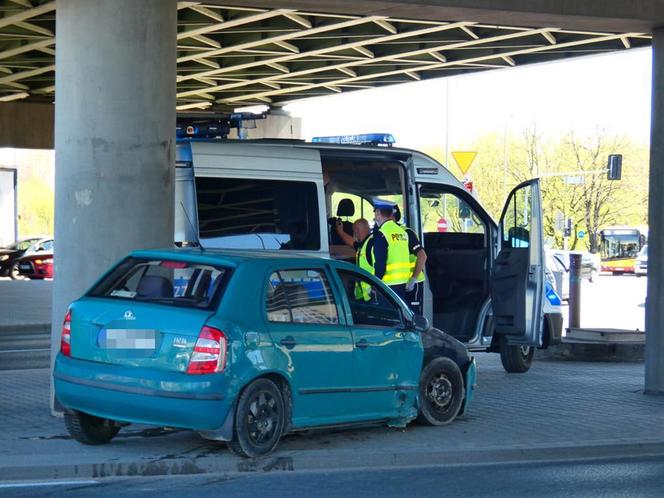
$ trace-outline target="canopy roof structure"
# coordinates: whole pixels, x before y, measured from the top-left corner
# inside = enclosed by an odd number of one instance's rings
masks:
[[[564,29],[555,26],[530,28],[522,26],[495,25],[474,21],[438,21],[377,15],[334,14],[289,8],[238,7],[191,1],[179,1],[178,6],[177,64],[177,110],[222,110],[256,104],[279,106],[299,99],[465,73],[510,67],[651,45],[650,34],[635,32],[610,32]],[[0,0],[0,101],[53,101],[55,90],[55,1]]]

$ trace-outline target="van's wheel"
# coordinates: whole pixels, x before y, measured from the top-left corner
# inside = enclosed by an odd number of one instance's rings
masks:
[[[450,423],[456,418],[462,406],[464,397],[464,382],[462,374],[458,366],[449,358],[440,357],[432,360],[425,366],[420,375],[419,388],[420,409],[418,415],[417,421],[425,425],[442,426]]]
[[[262,378],[251,383],[243,390],[238,400],[235,414],[233,439],[227,443],[232,452],[240,456],[253,458],[266,455],[274,450],[282,434],[285,424],[285,408],[283,396],[276,384],[268,379]]]
[[[77,441],[83,444],[90,445],[99,445],[108,443],[116,436],[121,427],[111,420],[102,418],[75,411],[77,412],[65,412],[64,417],[65,425],[70,435]]]
[[[534,354],[534,348],[530,346],[514,346],[508,345],[506,340],[502,339],[500,347],[500,351],[501,361],[504,368],[508,373],[524,373],[528,371],[532,365]]]

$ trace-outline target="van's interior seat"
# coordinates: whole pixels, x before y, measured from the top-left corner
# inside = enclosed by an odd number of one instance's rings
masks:
[[[352,217],[355,213],[355,208],[351,199],[347,198],[342,198],[337,207],[336,217]],[[344,245],[343,241],[336,231],[334,224],[337,221],[333,219],[328,220],[330,233],[330,245]],[[347,234],[353,236],[353,230],[352,223],[347,219],[342,221],[343,231]]]
[[[336,215],[339,217],[346,217],[346,218],[354,216],[355,212],[355,208],[354,204],[350,198],[344,198],[339,201]],[[342,223],[344,232],[350,235],[353,235],[353,230],[352,223],[347,219],[342,221]]]

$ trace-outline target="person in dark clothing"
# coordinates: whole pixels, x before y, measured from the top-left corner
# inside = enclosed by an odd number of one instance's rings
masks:
[[[352,237],[344,232],[342,224],[338,221],[336,225],[336,229],[337,233],[344,243],[354,248],[356,252],[356,264],[361,268],[373,274],[374,273],[373,262],[373,237],[367,219],[361,218],[353,222],[353,235]],[[371,300],[371,286],[365,283],[357,282],[354,291],[355,298],[359,300],[367,301]]]

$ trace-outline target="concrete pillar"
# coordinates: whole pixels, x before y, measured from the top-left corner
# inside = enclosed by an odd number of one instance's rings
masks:
[[[56,151],[55,186],[55,268],[52,327],[52,361],[59,347],[62,320],[70,302],[78,298],[107,268],[132,249],[173,246],[176,59],[177,12],[175,0],[57,0],[55,145]]]
[[[653,31],[652,58],[652,84],[651,129],[649,187],[648,283],[646,306],[646,341],[645,390],[646,394],[664,394],[664,223],[664,156],[664,27]]]

